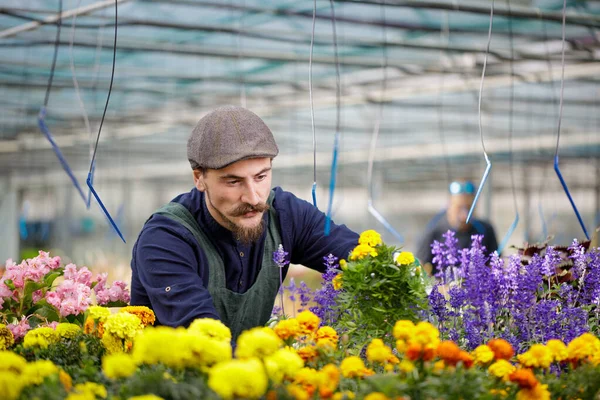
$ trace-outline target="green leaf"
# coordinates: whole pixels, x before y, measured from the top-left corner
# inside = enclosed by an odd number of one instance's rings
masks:
[[[4,282],[4,283],[10,290],[14,290],[16,289],[12,280],[10,279],[6,279]]]
[[[44,281],[45,285],[49,288],[51,287],[56,278],[57,278],[62,275],[62,272],[58,272],[54,271],[45,276]]]

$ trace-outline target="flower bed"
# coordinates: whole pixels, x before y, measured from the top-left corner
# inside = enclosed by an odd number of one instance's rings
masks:
[[[0,284],[0,296],[5,324],[0,324],[0,399],[101,399],[196,399],[229,398],[304,399],[443,399],[493,398],[542,399],[596,399],[600,394],[600,340],[597,336],[597,287],[594,280],[599,267],[598,250],[575,244],[566,250],[548,248],[533,254],[511,257],[506,263],[495,257],[486,261],[477,238],[471,248],[461,252],[453,250],[451,234],[444,244],[438,244],[439,282],[426,277],[412,254],[384,244],[375,231],[367,231],[347,263],[327,256],[323,287],[314,293],[292,285],[292,295],[301,297],[300,309],[285,315],[278,309],[269,327],[260,327],[244,332],[232,347],[230,330],[217,320],[197,319],[187,328],[154,327],[154,313],[145,307],[124,307],[114,314],[103,306],[91,305],[94,291],[97,303],[121,302],[127,297],[122,283],[107,286],[105,278],[93,278],[86,267],[59,267],[60,261],[44,253],[17,266],[10,261]]]

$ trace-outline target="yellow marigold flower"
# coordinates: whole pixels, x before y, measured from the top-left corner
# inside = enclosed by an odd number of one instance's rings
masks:
[[[91,382],[87,382],[78,384],[73,388],[73,392],[89,396],[93,398],[99,397],[103,399],[107,397],[107,392],[106,388],[102,385],[97,383]]]
[[[567,346],[568,358],[574,360],[584,360],[588,358],[593,356],[596,352],[600,351],[600,340],[591,333],[585,333],[580,336],[572,340]]]
[[[400,339],[406,341],[411,340],[414,335],[415,331],[415,326],[413,322],[408,320],[398,320],[395,324],[393,330],[393,335],[396,339]]]
[[[317,349],[313,346],[305,346],[298,349],[297,350],[298,355],[305,361],[303,362],[308,362],[313,360],[317,358],[318,354]]]
[[[535,344],[530,347],[530,349],[526,352],[517,356],[518,361],[525,367],[539,368],[543,368],[545,369],[549,367],[553,360],[553,356],[551,350],[545,346],[541,344]]]
[[[332,327],[328,326],[323,326],[316,331],[315,338],[318,347],[327,347],[325,346],[334,347],[338,344],[339,337],[336,331]]]
[[[335,393],[332,398],[332,400],[352,400],[356,398],[356,396],[354,392],[347,390],[346,391]]]
[[[398,366],[399,370],[405,373],[409,373],[413,371],[415,368],[414,364],[410,361],[406,359],[403,359],[399,364]]]
[[[438,372],[444,370],[446,366],[446,362],[445,364],[444,360],[437,360],[433,365],[433,370],[434,372]]]
[[[164,400],[163,398],[153,394],[147,394],[145,395],[143,395],[130,397],[126,400]]]
[[[71,339],[81,333],[81,329],[78,325],[69,323],[59,323],[56,328],[56,331],[61,338],[64,338]]]
[[[309,310],[305,310],[298,314],[296,318],[300,326],[300,333],[305,335],[309,335],[315,333],[319,327],[320,323],[320,318],[310,311]]]
[[[127,306],[120,309],[119,312],[126,312],[135,315],[140,319],[141,323],[144,327],[149,325],[153,325],[155,321],[155,315],[153,311],[149,308],[145,306]]]
[[[200,334],[207,337],[217,340],[222,341],[229,343],[231,342],[231,332],[229,328],[224,324],[221,321],[209,318],[201,318],[193,321],[190,325],[188,329],[189,332]]]
[[[308,393],[305,389],[305,388],[300,385],[294,384],[290,384],[286,386],[286,390],[287,392],[293,399],[298,400],[307,400],[311,399],[312,395]]]
[[[300,356],[293,350],[289,348],[278,349],[273,355],[265,357],[264,362],[267,373],[272,382],[279,384],[285,379],[293,379],[297,372],[304,367],[304,362]]]
[[[332,279],[332,283],[334,290],[338,291],[342,289],[342,285],[343,273],[339,273]]]
[[[414,335],[409,342],[415,342],[424,345],[428,345],[436,347],[440,343],[439,336],[439,330],[435,326],[428,322],[422,321],[415,326]]]
[[[235,397],[252,398],[258,398],[264,395],[267,389],[268,381],[263,365],[259,359],[255,358],[250,358],[245,360],[233,360],[217,364],[209,371],[208,386],[219,395],[226,399],[231,399]]]
[[[66,372],[60,368],[59,373],[59,380],[67,392],[69,392],[72,388],[72,379],[70,375]]]
[[[4,370],[0,370],[0,395],[1,393],[4,400],[15,400],[19,398],[24,385],[24,383],[17,373],[10,371]]]
[[[403,354],[405,353],[408,346],[406,342],[404,340],[400,339],[396,341],[396,347],[397,351],[401,354]]]
[[[42,383],[46,377],[53,375],[58,375],[59,369],[55,364],[48,360],[37,360],[26,365],[22,373],[21,378],[28,385],[38,385]]]
[[[366,245],[372,247],[378,246],[379,245],[383,243],[380,234],[374,230],[366,230],[361,233],[358,242],[361,245]]]
[[[384,394],[380,392],[372,392],[364,397],[364,400],[391,400],[389,397]]]
[[[273,329],[276,334],[283,340],[286,340],[294,337],[300,333],[300,325],[295,317],[288,319],[284,319],[279,321]]]
[[[205,368],[223,361],[228,361],[232,359],[232,352],[231,343],[227,341],[218,340],[210,338],[201,338],[187,334],[191,343],[187,347],[191,355],[191,359],[186,366]],[[187,351],[183,347],[182,352]]]
[[[135,315],[126,312],[120,313],[112,314],[106,318],[104,325],[105,335],[108,333],[121,339],[132,339],[139,333],[142,328],[141,320]]]
[[[539,384],[530,389],[522,389],[517,392],[516,396],[516,400],[550,400],[551,397],[546,384]]]
[[[399,265],[409,265],[415,262],[415,258],[413,254],[414,253],[403,251],[396,256],[394,261]]]
[[[503,339],[491,339],[487,345],[491,348],[494,353],[496,360],[504,359],[505,360],[509,360],[513,357],[514,353],[514,349],[510,343]]]
[[[312,398],[316,390],[319,386],[320,382],[322,378],[318,371],[312,368],[305,367],[296,372],[293,384],[300,386],[303,390],[305,394],[306,393]],[[300,391],[298,394],[302,395]]]
[[[282,341],[275,333],[272,329],[264,327],[258,327],[243,332],[237,339],[236,357],[241,359],[257,357],[259,358],[263,358],[277,351],[282,346]]]
[[[88,317],[93,319],[100,322],[104,322],[111,314],[110,310],[108,308],[100,306],[90,306],[87,310]]]
[[[112,334],[107,332],[105,332],[101,339],[102,343],[106,349],[108,354],[122,353],[126,351],[124,345],[123,340]]]
[[[480,364],[481,365],[486,364],[490,362],[494,359],[494,353],[490,347],[486,345],[481,345],[473,350],[472,355],[476,364]]]
[[[11,331],[4,324],[0,324],[0,350],[5,350],[12,346],[14,343],[14,337]]]
[[[350,356],[341,361],[340,368],[343,376],[349,378],[362,377],[368,375],[367,370],[362,359],[356,356]]]
[[[27,362],[25,358],[11,351],[4,351],[0,351],[0,373],[5,371],[20,374],[24,369],[27,364]]]
[[[383,343],[382,339],[373,339],[367,347],[366,353],[367,359],[371,362],[375,362],[383,364],[387,362],[393,355],[391,348]]]
[[[378,254],[374,247],[364,244],[360,244],[354,248],[351,253],[349,257],[350,260],[353,261],[359,260],[364,258],[367,256],[376,257]]]
[[[562,362],[568,358],[568,354],[567,347],[561,340],[555,339],[551,339],[546,343],[546,347],[551,351],[554,361],[558,362]]]
[[[339,264],[339,265],[342,270],[346,270],[347,268],[347,261],[344,259],[340,259]]]
[[[114,354],[110,354],[102,358],[102,369],[107,378],[116,379],[128,377],[134,374],[137,368],[137,367],[132,356],[122,353],[118,353]]]
[[[504,398],[508,396],[508,393],[506,389],[490,389],[490,394]]]
[[[60,338],[57,332],[53,329],[49,327],[40,327],[31,330],[27,332],[24,338],[23,346],[27,348],[30,347],[34,347],[47,348],[49,344],[58,342]]]
[[[489,366],[488,371],[491,375],[495,376],[504,380],[508,380],[509,375],[515,371],[516,367],[506,360],[500,359]]]

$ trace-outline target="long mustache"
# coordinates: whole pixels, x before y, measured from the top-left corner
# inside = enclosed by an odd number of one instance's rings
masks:
[[[260,203],[256,205],[244,204],[243,204],[237,207],[231,214],[232,216],[237,217],[245,215],[247,213],[255,211],[256,212],[262,212],[266,211],[270,209],[270,206],[266,203]]]

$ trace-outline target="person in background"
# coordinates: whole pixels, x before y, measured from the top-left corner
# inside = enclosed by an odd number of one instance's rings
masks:
[[[133,248],[132,259],[131,304],[147,306],[154,310],[158,324],[173,326],[187,326],[196,318],[211,318],[220,320],[231,329],[233,339],[244,330],[265,324],[271,315],[280,284],[281,269],[274,260],[273,253],[279,249],[284,263],[300,264],[324,273],[323,257],[331,254],[344,260],[358,243],[359,235],[343,225],[331,224],[330,235],[324,236],[325,215],[311,204],[278,187],[272,189],[272,164],[279,151],[271,131],[259,116],[242,107],[226,106],[211,111],[198,122],[187,143],[187,156],[191,166],[194,188],[176,197],[147,220]],[[287,272],[287,265],[283,270],[283,278]]]
[[[428,223],[426,230],[418,246],[417,257],[427,272],[433,275],[437,272],[433,260],[433,256],[431,250],[431,246],[435,240],[442,242],[444,241],[443,235],[449,230],[454,231],[457,239],[459,248],[468,248],[471,244],[471,235],[483,235],[483,244],[486,248],[488,255],[499,249],[495,233],[492,226],[489,222],[473,218],[468,224],[466,220],[475,196],[476,188],[472,181],[465,180],[461,181],[454,181],[449,186],[450,197],[448,206],[446,210],[435,217]]]

